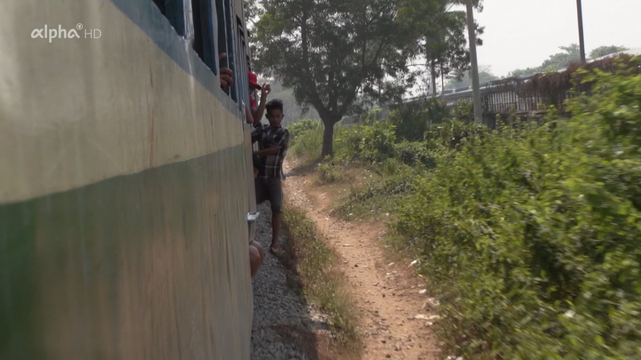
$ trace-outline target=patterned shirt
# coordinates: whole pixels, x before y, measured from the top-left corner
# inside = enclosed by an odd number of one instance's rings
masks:
[[[254,162],[254,166],[258,167],[259,172],[258,177],[265,178],[284,178],[282,168],[282,164],[288,149],[289,131],[280,125],[275,127],[268,125],[260,125],[253,130],[252,135],[252,142],[258,142],[259,146],[259,150],[264,150],[276,146],[280,146],[280,150],[277,154],[264,157],[255,157]]]

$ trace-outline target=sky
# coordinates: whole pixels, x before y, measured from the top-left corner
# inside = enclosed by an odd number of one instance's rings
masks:
[[[486,29],[482,37],[484,45],[478,48],[478,61],[481,66],[491,66],[491,70],[495,75],[502,76],[515,69],[538,66],[553,53],[560,52],[559,46],[566,46],[572,43],[579,43],[576,0],[484,0],[483,12],[475,14],[477,22]],[[621,45],[630,48],[641,48],[641,0],[583,0],[584,33],[586,45],[586,57],[593,48],[605,45]]]

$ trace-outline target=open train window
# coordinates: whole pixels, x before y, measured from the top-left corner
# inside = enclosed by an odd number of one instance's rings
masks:
[[[220,66],[229,67],[235,75],[237,74],[237,70],[235,67],[235,52],[233,46],[232,34],[229,30],[230,14],[231,9],[230,8],[229,0],[215,0],[216,8],[218,41],[219,53],[225,53],[227,54],[226,58],[222,60]],[[231,96],[234,101],[236,101],[236,81],[238,77],[234,76],[234,82],[231,88],[225,89],[226,93]]]
[[[185,32],[184,15],[184,11],[183,0],[153,0],[154,4],[157,6],[160,11],[169,21],[172,26],[175,30],[177,34],[182,36]]]
[[[235,76],[233,86],[225,92],[239,105],[242,101],[247,103],[249,98],[245,94],[247,87],[247,69],[244,65],[244,52],[243,48],[239,43],[239,35],[236,29],[236,18],[233,7],[230,0],[216,0],[218,41],[219,51],[227,53],[227,57],[226,62],[221,63],[221,66],[227,66],[234,72]]]
[[[213,31],[212,9],[210,0],[191,0],[194,29],[194,40],[193,47],[196,52],[203,61],[210,69],[214,74],[218,74],[218,70],[216,64],[215,49]]]

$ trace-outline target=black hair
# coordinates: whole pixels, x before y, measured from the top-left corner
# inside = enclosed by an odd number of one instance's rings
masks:
[[[279,99],[275,99],[268,102],[265,107],[266,111],[269,114],[271,111],[276,110],[281,110],[279,111],[283,112],[283,102]]]

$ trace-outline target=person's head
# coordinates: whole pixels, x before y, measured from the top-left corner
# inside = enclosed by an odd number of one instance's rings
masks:
[[[278,99],[275,99],[268,102],[265,107],[267,113],[266,116],[271,126],[276,126],[280,125],[281,121],[282,121],[284,116],[283,111],[283,105],[282,101]]]

